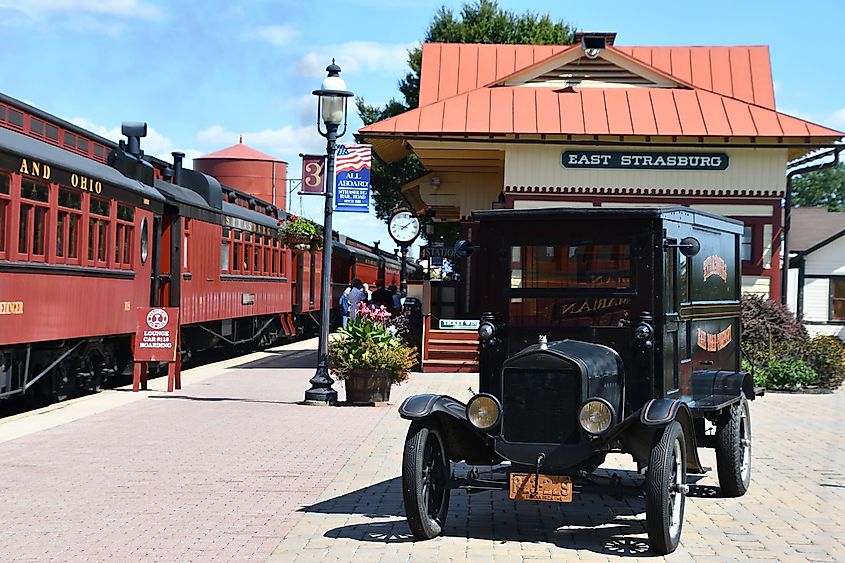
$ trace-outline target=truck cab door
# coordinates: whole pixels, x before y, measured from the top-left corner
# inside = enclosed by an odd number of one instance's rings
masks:
[[[689,301],[689,279],[688,270],[689,258],[678,249],[678,239],[670,238],[665,240],[664,265],[664,276],[665,284],[663,296],[663,338],[662,379],[664,396],[675,397],[681,394],[688,395],[691,389],[692,362],[689,345],[689,320],[681,316],[682,305]]]

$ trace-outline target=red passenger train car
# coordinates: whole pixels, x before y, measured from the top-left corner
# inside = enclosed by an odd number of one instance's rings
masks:
[[[315,328],[320,304],[321,252],[296,254],[282,246],[277,227],[286,216],[285,211],[218,181],[213,177],[182,167],[182,154],[174,153],[174,164],[144,156],[139,143],[146,130],[145,124],[124,124],[128,141],[118,145],[0,94],[0,398],[35,392],[58,399],[99,386],[131,362],[131,339],[136,324],[136,306],[180,306],[181,348],[185,356],[219,346],[258,348]],[[353,276],[375,285],[398,283],[399,259],[350,239],[346,243],[335,242],[331,307],[337,309],[338,297]]]

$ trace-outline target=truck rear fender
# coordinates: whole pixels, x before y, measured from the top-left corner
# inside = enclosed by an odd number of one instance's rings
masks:
[[[466,405],[448,395],[423,394],[407,397],[399,407],[400,416],[415,423],[429,423],[434,425],[444,433],[444,445],[448,457],[453,461],[465,461],[471,464],[485,465],[498,463],[502,460],[494,451],[493,442],[490,436],[471,425],[466,416]]]
[[[649,400],[632,418],[636,417],[636,422],[630,425],[619,438],[625,446],[641,464],[647,465],[652,445],[659,435],[660,431],[676,419],[681,425],[686,439],[687,461],[687,471],[695,473],[703,473],[704,469],[697,454],[697,448],[696,437],[692,414],[684,401],[663,398]]]

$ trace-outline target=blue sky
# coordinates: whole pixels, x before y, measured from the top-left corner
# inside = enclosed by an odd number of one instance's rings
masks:
[[[461,1],[363,0],[352,2],[257,0],[240,2],[165,0],[0,0],[0,91],[117,141],[121,121],[147,121],[152,131],[141,148],[168,161],[172,150],[182,150],[192,158],[235,144],[242,133],[246,144],[289,162],[289,178],[299,178],[299,152],[324,153],[325,142],[315,131],[316,100],[310,92],[318,87],[333,56],[341,66],[348,88],[372,103],[381,103],[398,94],[396,84],[406,71],[406,50],[421,39],[439,5],[460,9]],[[845,75],[840,36],[845,18],[845,1],[815,0],[810,7],[779,0],[716,1],[700,2],[652,1],[557,2],[500,0],[499,6],[518,12],[548,13],[582,30],[617,31],[619,45],[770,45],[778,110],[836,128],[845,130]],[[392,245],[385,228],[373,215],[335,214],[335,228],[367,243],[380,239],[384,248]],[[294,198],[289,210],[322,221],[321,198]],[[352,142],[352,133],[362,124],[351,111],[350,130],[342,141]]]

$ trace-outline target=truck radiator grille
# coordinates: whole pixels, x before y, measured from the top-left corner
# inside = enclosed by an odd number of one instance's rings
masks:
[[[577,415],[580,402],[580,373],[575,370],[536,370],[511,368],[504,370],[502,391],[503,401],[503,413],[502,426],[504,438],[509,442],[540,443],[568,443],[577,442],[579,437]]]

